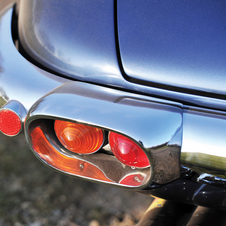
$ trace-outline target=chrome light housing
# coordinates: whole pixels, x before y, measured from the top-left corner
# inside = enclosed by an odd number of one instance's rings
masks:
[[[180,154],[182,134],[182,109],[175,103],[171,102],[167,102],[157,99],[110,89],[94,85],[86,84],[78,82],[70,82],[56,89],[45,96],[33,105],[28,114],[25,125],[25,133],[32,150],[39,159],[48,165],[60,171],[71,175],[102,182],[139,189],[146,187],[153,182],[161,184],[170,182],[180,177]],[[54,122],[57,120],[63,121],[95,128],[104,131],[105,137],[102,148],[94,153],[75,153],[70,150],[60,142],[54,130]],[[144,154],[142,158],[146,157],[149,164],[143,166],[131,165],[119,160],[109,144],[108,136],[112,133],[118,134],[133,143],[133,147],[137,146],[141,151]],[[126,140],[122,141],[124,146]]]

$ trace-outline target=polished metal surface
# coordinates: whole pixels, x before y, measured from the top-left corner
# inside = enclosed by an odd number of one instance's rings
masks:
[[[172,181],[180,176],[179,162],[182,133],[182,110],[177,103],[169,102],[164,103],[164,101],[154,98],[150,98],[98,86],[77,82],[72,82],[64,85],[55,90],[34,104],[28,113],[27,119],[25,125],[26,136],[29,141],[29,127],[32,122],[38,119],[57,119],[73,121],[98,127],[123,134],[135,140],[145,151],[150,161],[152,167],[151,172],[155,172],[151,177],[155,182],[160,184]]]
[[[194,170],[199,172],[203,172],[218,176],[225,178],[226,176],[226,119],[226,115],[220,112],[214,111],[205,111],[202,109],[189,108],[184,110],[183,119],[183,143],[181,151],[181,163],[186,166]]]
[[[60,77],[47,72],[31,64],[19,54],[12,41],[11,32],[11,24],[12,6],[9,11],[5,10],[1,12],[0,41],[0,52],[1,56],[0,63],[0,96],[1,94],[0,104],[2,105],[8,101],[14,99],[18,100],[24,105],[26,109],[30,108],[34,102],[54,88],[68,81]],[[154,96],[192,104],[192,105],[209,107],[219,109],[226,110],[226,101],[214,98],[210,98],[199,96],[180,93],[178,92],[149,87],[130,83],[123,79],[121,75],[113,76],[108,76],[107,75],[89,78],[85,79],[88,81],[96,82],[117,88],[123,88],[132,91]]]
[[[226,2],[218,0],[205,2],[207,0],[193,1],[184,1],[176,0],[167,2],[163,1],[148,1],[144,0],[136,1],[121,0],[117,2],[117,12],[118,32],[119,46],[122,63],[123,68],[129,80],[136,79],[136,81],[145,81],[162,85],[167,89],[167,86],[177,87],[187,89],[185,92],[191,92],[191,90],[195,90],[226,95],[225,83],[226,63],[226,34],[225,30],[226,22]]]

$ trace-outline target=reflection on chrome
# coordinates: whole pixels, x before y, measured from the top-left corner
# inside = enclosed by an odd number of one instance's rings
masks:
[[[197,182],[208,184],[215,186],[221,187],[225,188],[226,186],[226,179],[225,179],[218,177],[205,173],[201,174],[197,179]]]
[[[207,111],[196,109],[191,109],[191,108],[184,111],[183,118],[183,144],[181,152],[181,163],[186,166],[198,172],[202,172],[209,173],[213,175],[225,178],[226,176],[226,116],[224,113],[216,111]]]

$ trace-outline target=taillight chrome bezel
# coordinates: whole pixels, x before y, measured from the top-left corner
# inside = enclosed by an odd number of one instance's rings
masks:
[[[117,183],[110,183],[114,185],[135,189],[143,189],[149,186],[152,182],[160,184],[168,183],[180,177],[180,155],[182,131],[182,110],[179,105],[154,98],[144,97],[144,96],[128,93],[94,85],[77,82],[70,82],[52,91],[35,103],[29,111],[27,117],[25,124],[25,134],[31,149],[33,149],[30,135],[33,127],[38,121],[53,120],[60,120],[73,122],[96,127],[104,130],[118,133],[132,140],[142,148],[150,163],[150,167],[142,169],[140,169],[127,166],[117,160],[113,163],[119,162],[120,167],[124,168],[126,172],[117,179]],[[143,171],[148,171],[148,177],[146,177],[145,182],[140,186],[135,187],[119,184],[119,182],[125,175],[134,174],[136,170]],[[86,162],[91,156],[95,156],[95,161],[98,161],[99,151],[90,155],[84,155],[72,154],[79,158],[85,157]],[[65,150],[61,145],[59,151],[69,155],[69,151]],[[111,171],[108,165],[106,176]],[[103,181],[92,179],[91,180],[104,183]],[[91,178],[82,177],[86,180]],[[101,150],[106,150],[104,146]],[[109,154],[109,149],[105,152]]]

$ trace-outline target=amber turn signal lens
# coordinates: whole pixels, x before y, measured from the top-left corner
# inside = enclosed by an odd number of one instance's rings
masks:
[[[36,127],[31,133],[31,138],[32,146],[34,150],[39,156],[40,158],[53,167],[67,173],[74,175],[82,176],[94,179],[102,180],[108,182],[114,182],[105,176],[105,175],[102,171],[95,166],[89,163],[82,160],[77,159],[66,156],[59,152],[50,144],[45,135],[40,127]]]
[[[103,131],[101,129],[86,125],[64,121],[56,120],[55,122],[55,126],[54,126],[57,137],[63,146],[69,150],[76,153],[81,154],[90,154],[95,152],[99,150],[101,147],[103,143],[104,139]]]
[[[146,167],[150,166],[150,164],[147,156],[140,146],[130,139],[129,138],[114,132],[110,132],[109,135],[109,143],[113,153],[119,161],[120,161],[126,165],[133,167],[145,168]]]
[[[4,110],[0,111],[0,131],[6,135],[10,136],[14,136],[18,134],[21,130],[22,126],[21,124],[21,120],[19,116],[17,114],[10,110]]]

